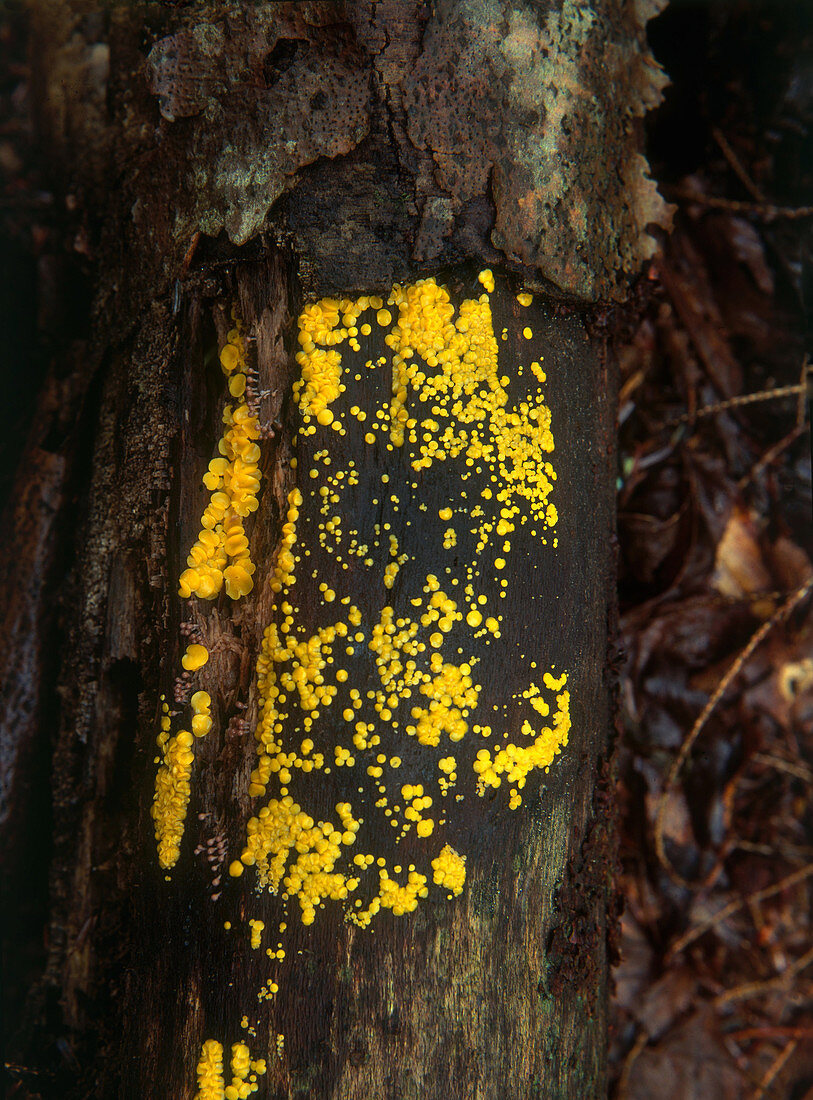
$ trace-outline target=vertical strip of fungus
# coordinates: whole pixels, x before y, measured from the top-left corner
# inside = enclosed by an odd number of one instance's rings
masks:
[[[223,1074],[223,1048],[221,1043],[210,1039],[203,1043],[201,1054],[197,1067],[198,1091],[196,1095],[196,1100],[223,1100],[225,1084]]]
[[[223,1045],[215,1040],[209,1039],[203,1043],[201,1055],[197,1067],[198,1091],[194,1100],[242,1100],[257,1092],[259,1086],[258,1077],[266,1074],[266,1064],[263,1059],[251,1060],[249,1048],[245,1043],[234,1043],[231,1048],[231,1067],[232,1079],[229,1085],[225,1085],[223,1059]]]
[[[257,509],[260,474],[259,426],[245,399],[247,364],[245,344],[239,320],[235,317],[235,327],[229,332],[220,356],[221,367],[228,380],[229,393],[237,400],[235,405],[227,404],[223,412],[224,433],[218,445],[220,456],[210,462],[202,483],[211,492],[210,500],[201,518],[201,530],[188,555],[187,567],[180,576],[179,594],[186,599],[193,594],[208,600],[214,600],[224,586],[228,596],[235,601],[252,590],[255,565],[251,560],[243,520]]]
[[[154,797],[151,813],[154,820],[159,864],[164,869],[169,869],[177,862],[191,789],[191,769],[194,758],[192,747],[194,739],[192,733],[182,729],[176,735],[171,735],[171,721],[168,705],[162,696],[162,715],[157,743],[161,752],[160,763],[156,776]]]
[[[201,518],[201,530],[187,557],[187,567],[180,576],[179,596],[214,600],[223,589],[231,600],[237,600],[252,590],[255,566],[251,559],[243,520],[257,510],[260,481],[259,426],[245,399],[248,365],[240,321],[233,312],[234,324],[220,353],[220,364],[228,380],[228,390],[235,403],[225,405],[222,417],[225,429],[218,445],[219,456],[210,462],[202,482],[211,495]],[[196,691],[191,698],[192,732],[181,730],[173,736],[168,706],[164,701],[158,743],[160,754],[152,808],[160,867],[169,871],[178,860],[191,790],[194,738],[204,737],[212,727],[211,699],[205,691]],[[185,672],[197,672],[210,658],[204,645],[193,643],[187,647],[180,662]]]

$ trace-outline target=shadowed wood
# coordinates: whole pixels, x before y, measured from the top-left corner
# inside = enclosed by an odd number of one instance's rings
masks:
[[[156,867],[147,867],[127,997],[127,1047],[151,1052],[132,1064],[132,1094],[166,1080],[184,1088],[204,1037],[217,1036],[227,1043],[246,1037],[237,1025],[244,1012],[256,1027],[260,1052],[267,1032],[285,1034],[285,1056],[269,1052],[269,1096],[435,1096],[560,1095],[568,1095],[576,1066],[580,1089],[603,1071],[605,971],[603,903],[595,898],[589,967],[550,954],[553,928],[569,918],[555,903],[570,859],[578,855],[591,814],[592,795],[607,729],[606,637],[611,510],[596,504],[596,489],[609,474],[609,416],[599,363],[576,316],[555,317],[541,302],[523,310],[503,279],[492,297],[496,332],[506,326],[509,339],[500,345],[501,370],[542,356],[548,374],[544,389],[554,420],[558,548],[522,535],[508,559],[509,596],[500,602],[507,639],[493,648],[472,643],[483,688],[479,714],[528,685],[528,659],[570,671],[573,728],[569,744],[546,776],[531,774],[520,811],[508,810],[505,790],[477,798],[468,783],[466,802],[449,810],[436,847],[447,840],[468,857],[464,896],[448,901],[439,889],[405,918],[382,913],[367,930],[348,925],[333,902],[308,929],[299,924],[298,907],[250,890],[250,875],[211,886],[204,861],[192,851],[217,833],[226,837],[231,860],[242,848],[245,822],[256,807],[247,797],[248,773],[255,764],[256,691],[252,674],[262,630],[274,613],[268,584],[287,493],[298,482],[306,499],[300,513],[309,516],[309,472],[323,436],[290,445],[296,418],[287,388],[292,375],[280,341],[294,335],[281,258],[267,268],[238,270],[237,288],[257,357],[258,389],[275,402],[263,415],[263,425],[281,424],[263,444],[263,500],[248,534],[258,567],[254,592],[238,604],[171,600],[162,685],[169,698],[185,641],[177,632],[179,619],[196,624],[212,658],[194,681],[215,699],[219,730],[200,745],[182,857],[168,884]],[[189,429],[181,432],[177,503],[181,547],[191,544],[206,496],[198,484],[216,436],[218,400],[201,412],[220,372],[211,350],[216,325],[210,324],[207,338],[184,340],[178,375],[189,392]],[[353,457],[360,475],[356,495],[340,507],[347,523],[365,531],[382,520],[381,474],[389,470],[387,489],[402,493],[404,452],[383,453],[365,443],[362,429],[329,440],[334,470]],[[355,793],[365,777],[360,766],[320,778],[305,806],[314,817],[330,816],[334,802],[347,798],[370,819],[375,792]],[[418,523],[458,498],[460,466],[449,461],[435,469],[402,517]],[[413,739],[403,736],[385,747],[406,761],[398,776],[435,789],[436,751],[429,769]],[[410,593],[410,574],[443,573],[449,554],[427,533],[396,581]],[[360,847],[428,871],[424,845],[377,837]],[[321,575],[297,582],[296,599],[306,631],[328,621],[316,587]],[[264,946],[281,938],[287,953],[283,964],[273,964],[248,946],[247,918],[265,920]],[[358,571],[343,588],[361,606],[399,600]],[[346,405],[386,393],[388,383],[367,370],[360,385],[349,382]],[[273,1004],[257,1004],[257,991],[271,975],[281,988]],[[185,992],[155,1018],[154,1011],[168,985]],[[347,377],[370,356],[365,345],[342,363]],[[470,760],[479,746],[471,735],[452,750]],[[140,810],[143,834],[149,837],[149,790]],[[529,349],[521,331],[527,323],[536,333]],[[352,682],[364,693],[375,681],[356,678]],[[409,529],[400,527],[401,545],[410,551]],[[209,448],[197,422],[209,423]],[[289,924],[285,935],[275,936],[281,918]],[[208,330],[196,306],[198,331]],[[155,864],[147,841],[142,858]]]

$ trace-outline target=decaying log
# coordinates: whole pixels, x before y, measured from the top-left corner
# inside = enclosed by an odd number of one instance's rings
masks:
[[[662,81],[645,49],[644,25],[615,3],[387,2],[111,7],[102,17],[78,3],[31,3],[33,83],[40,127],[59,178],[97,212],[98,286],[91,338],[66,387],[72,429],[48,434],[53,402],[43,401],[15,495],[18,539],[7,573],[6,639],[15,639],[4,723],[6,881],[18,890],[30,868],[25,792],[50,786],[47,967],[28,994],[9,1054],[16,1096],[193,1096],[203,1043],[247,1044],[261,1095],[280,1097],[583,1097],[603,1092],[612,883],[610,638],[613,609],[613,364],[589,320],[593,301],[619,297],[654,245],[645,227],[666,217],[640,157],[635,119],[654,103]],[[225,404],[257,422],[259,506],[243,518],[253,585],[240,599],[178,595],[212,490],[201,483],[222,434]],[[313,825],[350,806],[334,863],[347,895],[306,907],[301,883],[279,885],[247,851],[248,822],[289,793]],[[152,805],[170,737],[191,726],[190,695],[208,692],[213,725],[190,748],[190,791],[178,856],[159,865]],[[321,634],[318,717],[298,685],[271,710],[256,662],[305,677],[310,658],[284,649],[286,636],[311,642]],[[314,345],[341,355],[341,375],[308,391],[303,309],[333,301],[338,318]],[[428,322],[429,305],[403,305],[418,279],[450,310],[434,351],[408,346],[405,320]],[[228,342],[240,346],[247,394],[229,393],[219,359]],[[556,742],[555,756],[497,765],[501,749],[522,760],[541,736]],[[456,875],[465,862],[465,880],[444,887],[433,864],[446,851]],[[185,673],[180,662],[189,644],[205,646],[207,663]],[[405,891],[403,905],[382,905],[382,875]],[[385,669],[373,641],[403,635]],[[255,732],[277,724],[276,742],[258,753]],[[287,876],[299,854],[282,845]],[[279,770],[258,779],[264,754]]]

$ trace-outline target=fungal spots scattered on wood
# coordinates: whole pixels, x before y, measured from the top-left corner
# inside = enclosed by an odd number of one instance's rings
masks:
[[[432,279],[393,288],[386,302],[376,296],[322,300],[305,307],[299,319],[297,360],[301,374],[293,389],[300,416],[296,469],[308,472],[289,493],[286,520],[270,586],[278,598],[275,616],[265,629],[258,664],[259,720],[255,733],[259,761],[251,775],[250,796],[267,799],[248,823],[244,849],[230,871],[255,868],[257,886],[298,904],[302,923],[313,924],[319,909],[332,900],[343,904],[346,919],[364,928],[383,910],[406,915],[429,893],[429,877],[458,894],[466,877],[464,858],[435,839],[448,823],[438,804],[465,777],[474,796],[507,783],[509,808],[516,809],[531,772],[546,771],[568,740],[570,721],[566,674],[532,683],[510,706],[528,708],[518,739],[478,712],[482,688],[476,671],[486,647],[502,639],[500,604],[509,585],[513,533],[527,529],[544,542],[557,521],[551,414],[539,387],[511,401],[516,384],[500,368],[489,299],[496,285],[491,270],[478,277],[486,292],[462,302],[456,311],[447,289]],[[371,853],[382,825],[398,844],[411,833],[428,848],[426,868],[387,869],[387,858]],[[335,817],[308,812],[325,774],[356,771],[361,799],[335,804]],[[436,795],[404,776],[393,786],[391,774],[408,745],[437,756]],[[436,509],[437,531],[426,514],[420,525],[413,524],[440,464],[457,472],[455,500]],[[369,464],[346,459],[348,448],[331,442],[356,432],[365,424],[364,440],[377,448],[375,487],[370,482]],[[384,329],[384,352],[365,359],[366,372],[381,373],[381,385],[358,384],[359,338],[377,331]],[[456,555],[444,578],[421,569],[431,539]],[[442,751],[472,736],[493,739],[493,748],[467,750],[465,763]],[[381,517],[371,530],[355,528],[364,494]],[[314,629],[313,594],[324,618]],[[296,596],[308,585],[307,614]],[[532,370],[538,385],[545,377],[536,361]],[[423,759],[410,749],[409,759],[420,768]],[[537,723],[553,711],[549,725]]]
[[[346,922],[365,930],[384,914],[407,916],[433,895],[453,900],[466,889],[467,833],[458,824],[463,802],[468,818],[520,808],[526,786],[546,773],[570,739],[570,699],[567,672],[541,669],[516,648],[510,588],[542,554],[555,555],[557,522],[553,426],[538,340],[518,316],[533,300],[523,292],[511,304],[524,363],[501,364],[490,299],[499,284],[492,271],[484,270],[476,294],[455,305],[447,288],[431,278],[392,288],[387,298],[325,299],[305,306],[299,318],[293,397],[297,423],[276,557],[262,569],[274,604],[256,660],[256,759],[246,793],[254,802],[240,848],[227,864],[230,879],[246,876],[258,895],[275,895],[284,916],[308,928],[330,904],[341,908]],[[244,399],[245,341],[237,321],[219,357],[237,405],[227,406],[226,431],[203,482],[212,494],[180,585],[181,595],[238,597],[251,588],[254,573],[242,520],[257,507],[260,430]],[[153,809],[162,867],[177,861],[194,757],[192,744],[211,730],[210,697],[199,690],[191,696],[191,732],[173,735],[165,712],[159,742],[163,754]],[[264,946],[265,922],[255,915],[248,921],[250,948],[277,964],[286,956],[283,944]],[[189,675],[202,667],[207,650],[195,640],[181,662]],[[258,991],[259,1002],[273,1001],[280,987],[273,971]],[[500,669],[511,667],[510,689],[500,691]],[[496,801],[479,800],[504,788]],[[267,923],[270,900],[260,910]]]

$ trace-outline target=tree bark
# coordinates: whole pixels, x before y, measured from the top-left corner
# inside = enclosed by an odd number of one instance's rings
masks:
[[[621,7],[484,3],[323,3],[114,8],[46,1],[31,3],[32,85],[40,129],[62,186],[79,196],[97,252],[98,285],[89,340],[54,370],[41,400],[11,503],[3,621],[9,646],[3,711],[4,874],[9,891],[47,882],[47,959],[22,1006],[19,964],[8,1010],[20,1018],[8,1061],[17,1096],[192,1096],[203,1042],[243,1043],[268,1065],[257,1094],[276,1097],[584,1097],[603,1093],[609,945],[612,932],[611,627],[613,617],[614,369],[591,302],[618,296],[653,246],[643,227],[665,216],[643,171],[632,119],[655,101],[658,88],[639,24]],[[439,412],[408,389],[415,440],[394,444],[391,326],[368,307],[370,330],[341,345],[343,392],[332,407],[347,433],[302,415],[297,318],[307,302],[369,295],[387,296],[423,277],[445,286],[456,312],[486,294],[507,408],[517,412],[514,442],[550,410],[553,516],[520,501],[511,530],[496,533],[511,462],[472,459],[472,443],[416,469],[422,446],[465,423],[465,400]],[[411,867],[427,878],[427,896],[403,916],[385,908],[364,928],[350,920],[377,894],[378,862],[344,902],[328,900],[305,925],[297,898],[259,888],[255,867],[229,875],[245,846],[247,822],[281,789],[278,778],[251,793],[261,700],[256,669],[265,631],[295,603],[291,630],[304,640],[345,616],[344,597],[360,610],[362,639],[332,653],[351,673],[312,727],[291,716],[280,735],[294,755],[308,731],[327,764],[290,780],[291,793],[314,820],[335,820],[337,803],[350,803],[361,828],[341,867],[349,879],[354,851],[372,854],[400,884]],[[209,497],[200,480],[216,450],[227,393],[218,360],[237,315],[247,341],[247,406],[260,427],[260,507],[246,521],[254,589],[240,600],[180,598],[177,587]],[[433,648],[480,687],[462,739],[425,745],[408,727],[422,693],[386,702],[369,642],[390,608],[424,646],[414,659],[429,684]],[[151,810],[161,754],[154,749],[165,697],[173,732],[188,724],[192,690],[211,695],[213,728],[195,744],[191,795],[177,864],[159,868]],[[531,744],[522,722],[551,723],[566,671],[571,731],[548,769],[532,768],[509,804],[508,783],[477,785],[477,752]],[[275,592],[292,496],[299,490],[297,585]],[[350,687],[383,743],[356,751],[356,767],[338,765],[340,746],[353,750]],[[458,897],[433,883],[432,861],[446,845],[465,856],[465,884]],[[433,797],[427,825],[404,832],[405,783]],[[455,607],[444,633],[419,623],[431,600],[431,576]],[[210,654],[204,668],[183,675],[180,660],[191,640]],[[595,83],[610,72],[622,97],[596,109]],[[260,948],[251,947],[250,919],[264,921]],[[608,155],[616,160],[611,183],[597,174]]]

